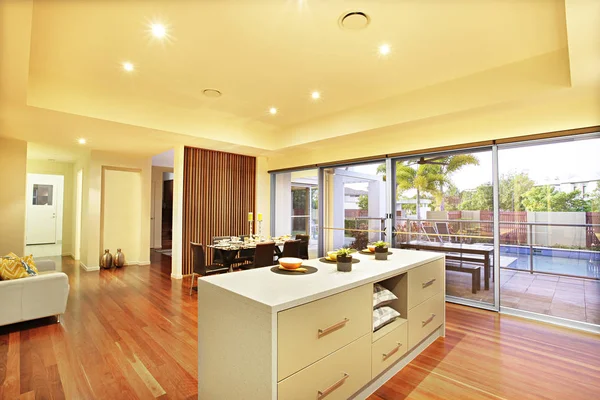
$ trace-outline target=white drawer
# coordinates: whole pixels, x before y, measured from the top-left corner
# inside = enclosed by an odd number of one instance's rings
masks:
[[[436,260],[436,261],[423,265],[409,271],[408,272],[408,308],[410,309],[420,304],[443,290],[444,264],[443,260]]]
[[[372,285],[365,285],[350,290],[278,313],[278,382],[316,361],[330,354],[360,337],[371,332],[372,318]]]
[[[438,294],[422,303],[414,308],[408,311],[408,339],[409,349],[410,349],[417,345],[443,323],[445,302],[443,292],[439,292]]]
[[[344,400],[348,398],[371,380],[371,335],[367,334],[352,343],[310,366],[278,383],[278,400],[300,400],[311,399]]]
[[[373,379],[401,358],[407,351],[408,347],[407,336],[408,324],[406,320],[401,320],[402,324],[398,325],[395,329],[385,335],[372,344],[372,375]]]

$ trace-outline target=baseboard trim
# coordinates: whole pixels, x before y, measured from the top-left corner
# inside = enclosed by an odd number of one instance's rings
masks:
[[[351,399],[366,399],[412,361],[437,339],[444,336],[445,330],[445,325],[442,325],[433,332],[424,340],[418,345],[400,359],[393,365],[349,398]]]
[[[149,265],[152,263],[149,261],[127,261],[124,266],[138,266],[145,265]]]
[[[99,266],[95,266],[89,267],[85,264],[82,262],[80,262],[80,267],[86,271],[97,271],[101,268]]]
[[[65,257],[70,257],[74,259],[74,254],[69,252],[67,253],[63,253],[62,256]]]
[[[171,279],[175,279],[179,280],[183,279],[183,275],[181,274],[173,274],[173,272],[171,275]]]

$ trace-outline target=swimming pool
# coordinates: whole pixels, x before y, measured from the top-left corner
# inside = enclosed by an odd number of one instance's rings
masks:
[[[581,252],[571,251],[568,257],[553,255],[534,254],[533,259],[533,266],[534,272],[542,272],[593,278],[600,278],[600,253]],[[530,265],[529,248],[526,253],[520,252],[516,253],[510,249],[505,249],[502,245],[500,255],[517,258],[516,262],[512,263],[509,268],[513,269],[529,271]]]

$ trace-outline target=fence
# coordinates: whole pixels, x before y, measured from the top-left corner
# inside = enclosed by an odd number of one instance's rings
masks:
[[[600,234],[600,227],[588,226],[586,230],[586,247],[591,248],[592,246],[596,247],[596,246],[600,247],[600,238],[595,234]],[[586,225],[596,225],[600,224],[600,212],[586,212]]]

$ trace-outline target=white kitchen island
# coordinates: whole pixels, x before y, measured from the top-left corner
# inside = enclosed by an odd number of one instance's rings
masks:
[[[315,266],[318,270],[315,274],[294,276],[275,274],[268,267],[202,278],[198,281],[198,398],[203,399],[257,399],[332,399],[365,398],[379,387],[437,338],[444,335],[445,327],[444,299],[445,295],[444,255],[437,253],[392,249],[387,261],[376,261],[372,255],[354,254],[361,262],[353,265],[353,272],[337,272],[335,264],[325,264],[316,259],[304,261],[304,265]],[[400,312],[401,318],[372,333],[372,296],[374,283],[380,283],[399,297],[390,306]]]

